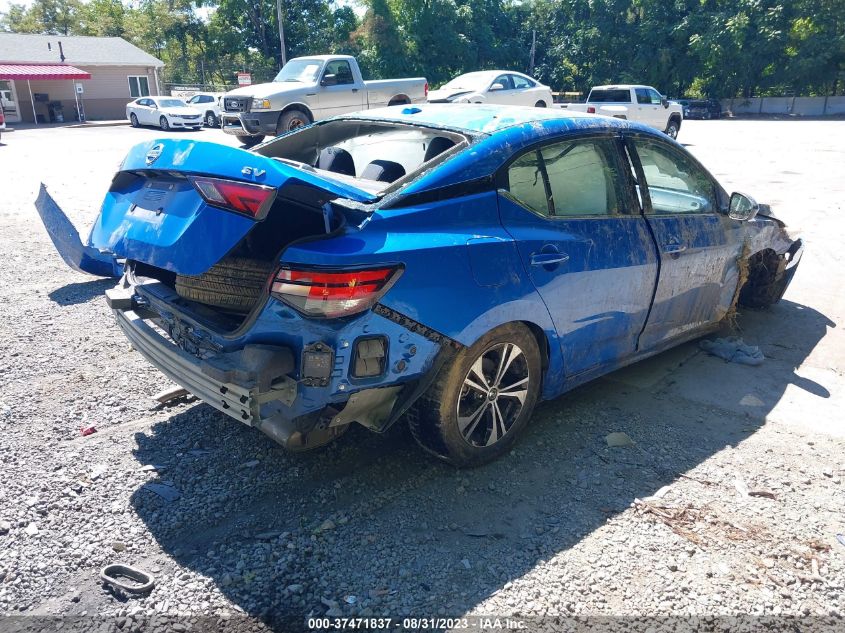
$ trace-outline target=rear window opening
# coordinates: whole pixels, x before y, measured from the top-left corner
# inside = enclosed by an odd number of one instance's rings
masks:
[[[631,102],[631,97],[630,90],[626,89],[595,89],[590,92],[587,101],[589,102],[600,103],[627,103]]]
[[[347,183],[375,195],[381,195],[397,189],[414,178],[421,172],[444,160],[466,146],[470,139],[466,136],[454,132],[430,129],[419,126],[355,120],[338,120],[316,125],[278,138],[255,149],[256,153]]]

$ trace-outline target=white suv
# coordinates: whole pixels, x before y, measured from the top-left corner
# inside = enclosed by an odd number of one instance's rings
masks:
[[[222,107],[222,97],[223,93],[201,92],[195,94],[187,100],[187,104],[203,111],[205,124],[209,127],[220,127],[220,114]]]

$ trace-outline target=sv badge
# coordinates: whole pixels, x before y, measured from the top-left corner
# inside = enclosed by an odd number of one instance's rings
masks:
[[[266,174],[266,170],[248,166],[244,166],[241,170],[241,173],[245,176],[252,176],[256,178],[259,178]]]

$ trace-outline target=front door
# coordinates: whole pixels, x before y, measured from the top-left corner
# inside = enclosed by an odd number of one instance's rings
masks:
[[[637,106],[641,122],[653,127],[659,126],[657,108],[659,107],[659,103],[656,105],[652,103],[652,98],[648,89],[644,88],[636,88],[635,90],[637,101]]]
[[[8,123],[17,123],[21,121],[19,106],[14,82],[11,80],[0,80],[0,107]]]
[[[660,275],[650,315],[639,342],[640,349],[648,349],[696,330],[700,330],[721,320],[730,306],[737,284],[736,258],[738,254],[736,231],[732,230],[730,219],[719,211],[716,182],[693,159],[666,141],[649,136],[631,135],[626,140],[634,163],[647,220],[653,232],[660,255]]]
[[[356,85],[350,64],[347,60],[331,60],[326,65],[320,82],[318,103],[320,114],[319,119],[360,110],[364,105],[364,92]]]
[[[634,353],[638,336],[645,323],[657,276],[657,254],[645,220],[632,193],[633,188],[621,161],[620,139],[607,135],[554,142],[528,151],[517,157],[502,175],[499,203],[502,223],[516,241],[525,268],[549,310],[562,345],[565,372],[568,378],[601,365],[610,364]]]

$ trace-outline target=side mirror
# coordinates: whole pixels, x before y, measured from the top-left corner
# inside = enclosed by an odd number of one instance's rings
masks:
[[[332,86],[337,85],[337,74],[327,74],[323,76],[323,77],[320,83],[321,86]]]
[[[669,107],[669,101],[665,98],[661,98],[661,103],[665,109]]]
[[[489,91],[505,90],[504,89],[504,85],[500,83],[494,83],[490,86]]]
[[[747,221],[753,219],[756,215],[760,207],[758,203],[751,197],[745,194],[738,192],[731,193],[728,216],[732,219],[742,221]]]

